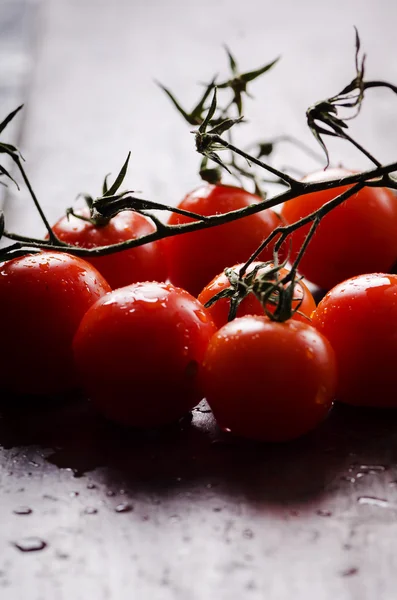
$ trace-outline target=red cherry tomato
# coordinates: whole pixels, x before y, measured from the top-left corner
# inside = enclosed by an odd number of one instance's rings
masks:
[[[277,442],[290,440],[309,432],[325,418],[331,406],[336,387],[336,372],[333,351],[328,341],[315,329],[306,323],[290,320],[283,323],[275,322],[266,317],[246,316],[234,320],[223,327],[214,335],[207,349],[202,368],[202,387],[206,398],[221,428],[236,435],[260,441]]]
[[[154,225],[143,216],[132,211],[124,211],[112,218],[106,226],[95,226],[88,222],[75,217],[71,215],[62,217],[53,227],[54,233],[63,241],[76,246],[87,248],[110,245],[136,238],[152,233],[155,229]],[[161,244],[157,242],[152,242],[135,248],[99,257],[86,257],[85,259],[96,267],[110,284],[113,289],[140,281],[154,280],[165,281],[167,277],[165,262]],[[90,216],[87,209],[78,213],[86,217]]]
[[[89,310],[83,319],[74,340],[75,359],[86,391],[100,412],[111,420],[136,427],[157,427],[177,420],[198,403],[202,397],[196,385],[197,370],[202,361],[208,343],[215,330],[211,317],[198,301],[185,291],[171,285],[153,282],[135,284],[114,291],[98,302]]]
[[[76,381],[72,350],[73,337],[84,314],[93,303],[110,290],[110,286],[95,268],[81,259],[65,254],[53,252],[46,252],[17,258],[2,264],[0,268],[0,313],[2,321],[0,355],[0,375],[3,389],[18,394],[50,395],[62,392],[75,387]]]
[[[350,404],[357,405],[385,407],[397,407],[397,382],[396,375],[397,353],[397,275],[383,274],[370,274],[355,277],[341,283],[328,292],[318,306],[313,315],[313,325],[328,338],[334,349],[338,366],[339,383],[337,393],[337,400]]]
[[[324,217],[309,245],[300,263],[299,270],[306,278],[324,289],[329,289],[338,283],[352,276],[364,273],[388,270],[397,258],[397,199],[390,190],[383,188],[364,188]],[[287,223],[293,223],[312,212],[347,189],[347,185],[336,189],[317,192],[296,198],[285,203],[281,213]],[[350,172],[339,169],[331,169],[326,172],[316,173],[306,178],[306,181],[317,181],[346,176]],[[310,227],[304,226],[292,234],[292,260],[296,255]]]
[[[168,257],[169,278],[172,283],[185,289],[196,296],[212,278],[229,266],[247,260],[264,239],[281,223],[279,215],[269,209],[246,218],[213,228],[176,236],[165,240],[165,246]],[[220,214],[243,208],[261,201],[259,197],[237,187],[208,184],[187,195],[178,207],[205,216]],[[189,222],[193,219],[172,213],[168,223],[174,225]],[[269,246],[257,259],[263,261],[271,260],[273,246]]]
[[[295,308],[301,300],[298,312],[294,313],[292,319],[307,322],[308,322],[312,313],[316,307],[315,302],[311,293],[303,281],[299,281],[295,286],[294,295],[296,299],[291,307]],[[221,273],[210,282],[198,296],[198,300],[204,305],[217,294],[231,285],[225,273]],[[230,302],[229,298],[222,298],[208,308],[215,324],[219,328],[226,324],[228,321]],[[250,293],[240,304],[237,311],[237,317],[241,317],[247,315],[264,315],[264,309],[261,303],[254,294]],[[253,262],[246,271],[250,273],[260,262]],[[237,273],[244,264],[238,264],[231,268]],[[267,309],[273,313],[275,309],[274,305],[268,303]],[[288,273],[288,269],[281,269],[280,276],[283,277]],[[259,270],[259,274],[265,271],[265,268]]]

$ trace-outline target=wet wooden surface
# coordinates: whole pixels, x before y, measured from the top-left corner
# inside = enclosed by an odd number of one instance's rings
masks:
[[[133,433],[107,424],[75,397],[40,405],[33,400],[4,407],[0,421],[0,598],[6,600],[125,600],[223,600],[260,599],[351,600],[394,599],[397,562],[397,415],[392,412],[361,411],[338,407],[318,431],[291,445],[269,446],[233,442],[221,436],[205,406],[193,412],[193,418],[161,432]],[[134,156],[129,185],[153,199],[175,204],[197,181],[192,137],[153,83],[155,77],[170,86],[189,105],[196,97],[195,85],[227,65],[221,45],[226,42],[240,59],[242,68],[252,68],[282,53],[281,65],[252,88],[258,102],[249,104],[246,140],[290,133],[310,142],[303,115],[308,104],[339,91],[353,75],[353,24],[358,25],[368,57],[368,76],[397,81],[395,25],[397,8],[390,0],[323,3],[253,1],[205,1],[199,11],[195,2],[59,0],[40,4],[22,2],[37,15],[36,34],[29,38],[29,55],[34,65],[28,93],[15,86],[11,96],[3,94],[5,104],[24,94],[28,106],[22,130],[22,148],[32,182],[53,221],[81,190],[96,193],[105,174],[118,168],[130,148]],[[383,161],[396,158],[397,104],[390,94],[374,94],[363,112],[361,125],[352,124],[352,130]],[[19,195],[10,188],[6,201],[8,229],[38,233],[42,229],[23,190]],[[279,165],[293,164],[307,171],[315,164],[290,146],[281,146],[276,157]],[[335,148],[335,161],[358,167],[367,165],[355,152],[338,144]],[[6,1],[0,7],[0,18],[5,19]]]

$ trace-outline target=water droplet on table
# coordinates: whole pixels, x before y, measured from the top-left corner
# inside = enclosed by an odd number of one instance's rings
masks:
[[[359,504],[377,506],[377,507],[386,508],[390,507],[390,503],[385,499],[374,497],[366,496],[361,496],[357,500]]]
[[[382,465],[360,465],[359,470],[363,472],[370,472],[368,473],[374,474],[378,472],[384,472],[386,469],[386,467]]]
[[[332,516],[332,512],[330,510],[320,509],[316,511],[316,514],[320,516],[327,517],[328,517]]]
[[[358,568],[356,567],[352,567],[345,570],[341,573],[342,577],[349,577],[357,574],[358,572]]]
[[[33,512],[31,508],[26,506],[19,506],[13,510],[13,513],[17,515],[29,515]]]
[[[91,506],[84,508],[84,514],[90,515],[97,514],[99,510],[94,507],[89,507]]]
[[[15,542],[14,541],[14,546],[18,549],[23,552],[30,552],[43,550],[48,545],[45,541],[37,537],[27,537]]]
[[[123,502],[116,506],[115,511],[115,512],[119,513],[123,513],[130,512],[133,510],[133,506],[129,503],[127,502]]]

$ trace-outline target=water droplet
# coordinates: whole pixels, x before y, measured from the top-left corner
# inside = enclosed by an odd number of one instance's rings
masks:
[[[87,489],[93,490],[91,489],[96,489],[97,486],[93,483],[88,483],[87,485]]]
[[[119,513],[123,513],[130,512],[133,510],[133,506],[129,503],[127,502],[123,502],[116,506],[115,511],[115,512]]]
[[[37,537],[27,537],[15,542],[14,541],[14,546],[23,552],[30,552],[43,550],[47,545],[47,543],[41,539]]]
[[[29,515],[33,512],[31,508],[26,506],[19,506],[13,510],[13,513],[17,515]]]
[[[111,490],[107,490],[106,495],[109,497],[113,497],[115,496],[115,492]]]
[[[203,310],[197,309],[199,310],[194,310],[194,312],[198,318],[202,323],[207,323],[208,320],[206,315]]]
[[[69,495],[71,498],[79,496],[79,492],[75,491],[73,491],[69,493]]]
[[[345,570],[341,573],[342,577],[347,577],[355,575],[358,573],[358,568],[356,567],[352,567]]]
[[[169,521],[174,522],[179,522],[180,520],[180,519],[179,515],[175,514],[169,516]]]
[[[383,499],[375,497],[366,496],[362,496],[357,499],[359,504],[377,506],[377,507],[386,508],[390,507],[390,503],[385,499]]]
[[[332,516],[332,512],[328,510],[322,509],[320,509],[316,511],[316,514],[320,516],[327,517],[328,517]]]
[[[369,472],[370,474],[374,474],[378,472],[382,472],[386,470],[386,467],[382,465],[360,465],[359,470],[365,472]]]
[[[90,507],[86,507],[83,512],[84,512],[84,514],[90,515],[97,514],[99,510],[94,507],[88,506]]]
[[[246,539],[252,539],[254,536],[253,531],[249,529],[245,529],[243,532],[243,537]]]

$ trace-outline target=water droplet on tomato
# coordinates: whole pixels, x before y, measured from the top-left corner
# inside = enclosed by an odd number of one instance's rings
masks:
[[[206,315],[203,310],[197,309],[199,310],[194,310],[194,312],[198,318],[202,323],[206,323],[208,320]]]

